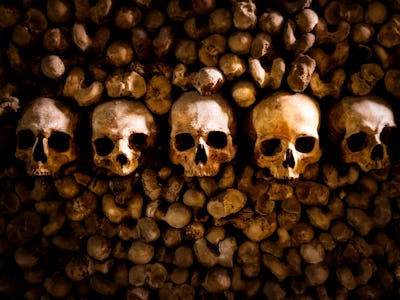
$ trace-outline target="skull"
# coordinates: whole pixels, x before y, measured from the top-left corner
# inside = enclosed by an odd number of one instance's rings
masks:
[[[220,94],[214,94],[211,96],[203,96],[193,91],[184,93],[173,105],[170,114],[170,124],[171,128],[170,139],[170,158],[173,163],[183,166],[185,176],[194,177],[214,176],[218,174],[221,164],[232,160],[236,153],[236,146],[233,145],[233,139],[235,132],[236,124],[233,111],[226,100]]]
[[[389,156],[387,150],[387,143],[391,140],[390,137],[395,130],[396,126],[390,105],[380,97],[369,95],[370,96],[350,97],[346,97],[332,106],[328,113],[328,123],[331,141],[340,148],[342,159],[345,163],[356,163],[364,171],[384,169],[390,166]]]
[[[154,146],[157,133],[157,128],[153,117],[149,110],[140,102],[120,99],[103,103],[97,106],[94,110],[91,117],[92,135],[92,145],[94,152],[94,161],[95,165],[105,168],[120,176],[125,176],[130,174],[135,171],[140,164],[142,155],[142,151],[150,147]]]
[[[295,179],[300,177],[305,171],[308,165],[318,162],[321,156],[321,152],[318,132],[320,124],[320,111],[318,103],[308,96],[300,93],[277,92],[261,100],[253,109],[250,114],[249,122],[250,136],[254,144],[254,159],[258,166],[262,168],[268,168],[273,176],[280,179]]]
[[[78,149],[74,140],[74,133],[77,127],[78,119],[74,112],[64,103],[53,99],[40,97],[34,100],[26,106],[18,123],[16,132],[17,138],[17,146],[15,155],[19,159],[25,161],[27,173],[31,176],[36,176],[53,175],[57,174],[62,166],[75,160],[78,155]]]

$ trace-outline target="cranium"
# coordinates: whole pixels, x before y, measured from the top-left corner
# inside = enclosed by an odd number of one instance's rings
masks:
[[[328,112],[328,123],[331,141],[341,150],[342,160],[346,163],[356,163],[364,171],[383,169],[390,166],[387,145],[396,126],[392,110],[389,104],[384,100],[378,96],[368,95],[369,96],[351,97],[346,97],[332,106]]]
[[[273,176],[280,179],[295,179],[300,177],[304,172],[308,165],[318,162],[321,156],[321,151],[319,143],[320,110],[317,102],[308,96],[300,93],[277,92],[261,100],[253,109],[250,114],[249,122],[250,136],[254,144],[254,159],[258,166],[262,168],[268,168]]]
[[[76,131],[78,120],[76,115],[66,104],[56,100],[48,98],[40,97],[32,101],[24,110],[18,123],[16,132],[17,140],[16,157],[21,160],[25,161],[27,173],[32,176],[54,175],[57,174],[62,166],[75,160],[78,155],[78,150],[74,140],[74,132]]]
[[[94,162],[97,166],[105,168],[120,176],[125,176],[130,174],[135,171],[140,164],[143,150],[148,148],[154,146],[157,133],[157,128],[153,117],[149,110],[140,102],[122,99],[102,103],[94,109],[91,117],[92,137],[92,145],[94,152]]]
[[[171,128],[170,137],[170,158],[173,163],[183,166],[185,176],[194,177],[214,176],[218,174],[221,164],[232,160],[236,153],[236,147],[233,143],[233,139],[235,132],[236,124],[233,111],[226,100],[220,94],[214,94],[211,96],[203,96],[193,91],[184,93],[173,105],[170,114],[170,124]]]

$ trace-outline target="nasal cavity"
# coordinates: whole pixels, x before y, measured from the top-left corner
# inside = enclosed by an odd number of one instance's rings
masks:
[[[373,149],[371,153],[371,159],[375,161],[378,160],[382,159],[384,155],[384,150],[382,145],[376,145]]]
[[[201,163],[200,162],[204,164],[207,162],[207,157],[205,149],[203,145],[201,144],[199,144],[196,151],[195,162],[197,164]]]
[[[123,165],[127,164],[128,161],[126,156],[123,154],[119,154],[116,159],[121,165]]]
[[[43,162],[43,163],[47,162],[47,157],[44,151],[43,140],[43,136],[38,135],[36,142],[33,147],[33,157],[34,161],[39,162]]]
[[[285,156],[285,158],[283,162],[283,167],[288,168],[294,168],[295,164],[295,162],[292,151],[291,149],[287,149]]]

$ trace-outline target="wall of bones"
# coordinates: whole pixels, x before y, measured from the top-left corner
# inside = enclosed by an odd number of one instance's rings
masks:
[[[400,2],[395,0],[330,1],[326,0],[221,0],[5,0],[0,3],[0,297],[4,299],[266,299],[400,299],[400,135],[396,126],[400,121]]]

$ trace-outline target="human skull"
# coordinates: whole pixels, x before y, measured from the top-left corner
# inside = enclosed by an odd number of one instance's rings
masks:
[[[65,103],[49,98],[40,97],[35,99],[26,106],[18,123],[16,131],[17,140],[16,157],[25,162],[27,174],[31,176],[35,176],[56,175],[62,166],[75,160],[78,155],[78,149],[74,140],[74,134],[77,127],[78,119],[75,113]]]
[[[119,99],[103,103],[97,106],[94,110],[91,117],[92,137],[92,145],[94,152],[94,161],[95,165],[105,168],[120,176],[125,176],[134,172],[141,163],[142,151],[150,147],[154,146],[157,133],[157,128],[153,117],[149,110],[140,102],[123,99]]]
[[[356,163],[364,171],[384,169],[390,166],[390,161],[387,149],[387,145],[396,126],[393,113],[389,104],[380,97],[372,95],[352,97],[346,97],[332,106],[328,112],[328,123],[330,136],[331,140],[341,151],[342,160],[346,163]]]
[[[232,160],[236,153],[236,146],[232,143],[236,128],[236,123],[232,109],[226,100],[220,94],[214,94],[210,96],[203,96],[196,92],[192,91],[183,93],[182,95],[172,106],[170,114],[170,124],[171,128],[170,137],[170,159],[175,164],[183,166],[185,176],[191,177],[198,176],[196,177],[214,176],[218,174],[221,164]]]
[[[299,93],[277,92],[261,100],[253,109],[250,114],[249,122],[250,136],[254,144],[254,159],[257,165],[262,168],[268,168],[273,176],[280,179],[295,179],[300,177],[305,171],[308,165],[318,162],[321,156],[321,151],[319,143],[320,109],[316,101],[304,94]]]

